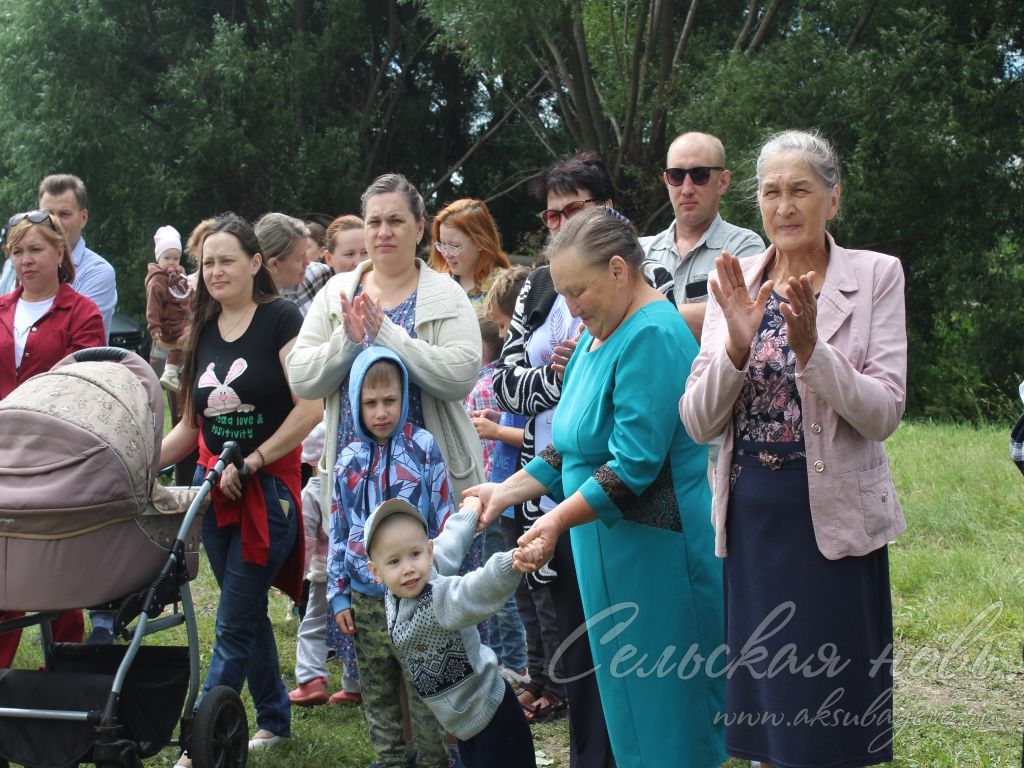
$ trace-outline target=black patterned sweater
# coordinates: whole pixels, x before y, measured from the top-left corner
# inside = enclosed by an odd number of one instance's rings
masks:
[[[512,552],[499,552],[492,556],[483,567],[462,576],[456,574],[473,540],[477,519],[476,511],[462,510],[448,518],[442,531],[434,540],[434,571],[427,585],[417,598],[397,598],[388,590],[385,600],[387,621],[391,640],[414,688],[445,729],[463,741],[474,736],[489,724],[504,695],[506,682],[499,676],[497,658],[492,650],[481,643],[476,624],[496,614],[518,587],[521,574],[512,569]]]

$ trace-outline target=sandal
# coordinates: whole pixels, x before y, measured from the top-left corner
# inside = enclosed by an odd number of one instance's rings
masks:
[[[568,707],[566,703],[562,698],[548,690],[544,689],[540,698],[536,699],[534,703],[522,705],[527,721],[531,723],[547,722],[566,716]],[[541,701],[546,701],[546,704],[540,704]]]
[[[539,684],[531,681],[527,681],[522,684],[514,691],[528,721],[532,718],[535,708],[535,703],[543,697],[544,693],[543,687]],[[524,693],[530,697],[528,701],[523,700]]]

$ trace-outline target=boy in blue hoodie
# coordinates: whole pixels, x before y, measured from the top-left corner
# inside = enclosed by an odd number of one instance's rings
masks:
[[[364,527],[372,511],[385,500],[399,498],[409,502],[421,514],[431,539],[439,533],[452,509],[447,473],[439,447],[431,434],[408,421],[408,373],[398,356],[386,347],[372,346],[360,353],[353,363],[349,378],[349,394],[357,439],[340,453],[335,470],[335,491],[331,514],[327,595],[333,617],[341,632],[353,636],[370,740],[381,768],[405,768],[406,754],[400,698],[402,669],[389,638],[384,601],[384,588],[370,572],[364,540]],[[407,685],[411,725],[421,768],[448,768],[449,755],[442,727],[420,698]]]

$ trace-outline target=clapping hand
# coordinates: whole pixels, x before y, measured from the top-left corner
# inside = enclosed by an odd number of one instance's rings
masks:
[[[373,343],[385,319],[384,313],[379,302],[362,293],[357,296],[351,303],[343,293],[341,297],[341,304],[346,335],[352,343],[361,344],[366,340]]]
[[[817,341],[816,319],[817,301],[813,286],[816,274],[812,271],[799,277],[790,277],[786,283],[788,303],[781,303],[780,310],[787,324],[788,342],[800,365],[806,365],[813,351]]]
[[[359,297],[356,297],[356,302],[351,302],[343,292],[340,297],[343,319],[343,323],[346,335],[350,341],[356,344],[362,344],[365,338],[365,328],[362,316],[359,310]]]
[[[364,293],[356,297],[356,302],[363,318],[365,334],[371,343],[373,343],[385,319],[384,313],[379,301],[371,298]]]
[[[561,340],[553,349],[551,359],[551,364],[560,382],[564,374],[565,369],[577,345],[582,332],[585,326],[581,323],[576,333],[573,337]]]
[[[751,299],[747,290],[739,260],[724,250],[716,260],[717,280],[713,279],[709,281],[711,291],[721,308],[727,324],[728,334],[726,347],[730,358],[737,369],[742,368],[746,361],[752,341],[759,328],[763,318],[768,298],[774,286],[774,281],[768,280],[762,285],[755,299]]]

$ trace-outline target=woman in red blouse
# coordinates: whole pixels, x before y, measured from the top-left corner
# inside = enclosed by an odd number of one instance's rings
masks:
[[[9,220],[4,250],[12,262],[18,283],[14,291],[0,298],[0,399],[4,398],[23,381],[34,375],[48,370],[57,362],[76,350],[105,345],[102,317],[92,300],[75,292],[71,287],[75,277],[75,269],[61,224],[57,218],[44,210],[16,214]],[[58,642],[82,642],[84,622],[80,610],[62,611],[52,625],[54,640]],[[0,634],[0,668],[9,668],[17,651],[21,631]],[[0,619],[16,618],[16,613],[0,613]]]

